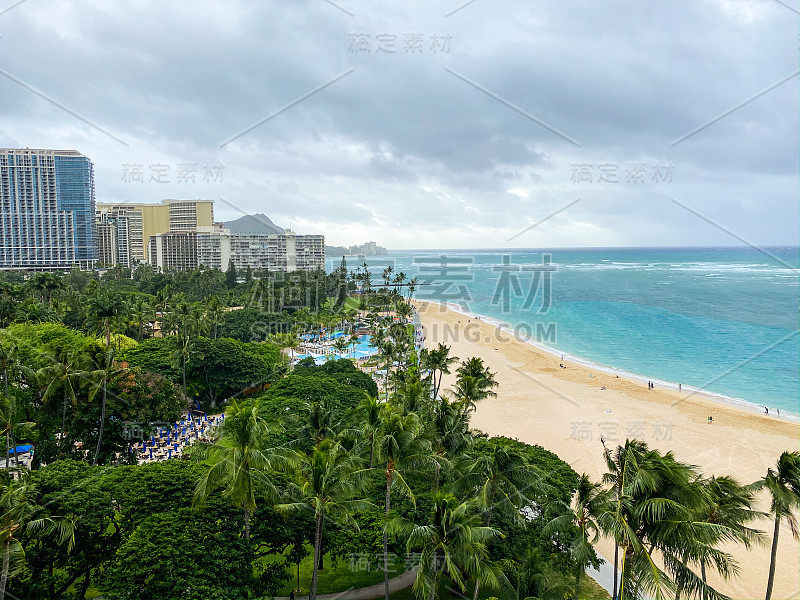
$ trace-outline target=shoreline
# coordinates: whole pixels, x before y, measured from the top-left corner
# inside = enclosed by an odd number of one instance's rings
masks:
[[[471,319],[479,318],[483,322],[494,326],[513,337],[519,342],[530,345],[537,349],[576,365],[643,384],[652,381],[659,388],[683,395],[685,399],[697,397],[728,407],[780,421],[800,425],[800,413],[785,411],[782,415],[775,412],[781,409],[769,407],[769,415],[764,413],[765,406],[745,399],[677,383],[650,377],[587,359],[539,342],[533,339],[524,339],[515,334],[512,326],[508,323],[495,318],[475,312],[464,312],[459,305],[423,300],[413,300],[417,303],[438,306]],[[679,384],[683,388],[679,391]]]
[[[742,405],[699,394],[685,395],[667,387],[647,388],[646,378],[636,378],[604,372],[595,366],[587,367],[549,348],[542,348],[504,332],[495,322],[452,310],[442,304],[415,301],[429,348],[441,342],[450,347],[452,355],[464,360],[472,356],[480,357],[498,381],[497,396],[480,402],[471,416],[471,427],[490,436],[503,436],[540,446],[556,454],[578,473],[586,473],[592,481],[600,481],[607,468],[603,456],[604,444],[613,447],[635,437],[661,453],[672,452],[677,460],[696,466],[703,477],[731,475],[744,485],[763,478],[783,451],[800,451],[800,425],[750,410]],[[770,543],[748,549],[726,542],[719,549],[732,555],[740,567],[740,577],[725,581],[714,571],[708,573],[708,582],[725,595],[742,599],[763,597],[770,558]],[[774,598],[800,598],[800,546],[784,521],[779,538]],[[608,538],[601,538],[594,547],[602,557],[613,557],[614,545]],[[750,525],[764,532],[770,541],[774,523],[769,517],[757,519]],[[755,509],[767,513],[771,504],[767,493],[762,491],[756,498]],[[456,382],[454,370],[443,377],[442,388],[447,393]],[[568,368],[558,368],[561,361]]]

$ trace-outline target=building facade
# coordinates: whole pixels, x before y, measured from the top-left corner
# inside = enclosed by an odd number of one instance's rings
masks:
[[[132,258],[130,229],[131,221],[136,221],[126,214],[97,210],[96,219],[98,254],[98,265],[109,267],[118,265],[128,268],[134,265]]]
[[[171,232],[150,237],[149,263],[157,268],[183,270],[201,266],[226,270],[231,262],[238,271],[245,271],[248,267],[253,271],[265,270],[287,272],[324,269],[325,263],[324,235],[297,235],[289,229],[282,234],[248,233],[232,233],[218,225],[211,227],[199,227],[188,237],[182,232]],[[178,257],[179,251],[185,253],[183,260]]]
[[[156,235],[172,232],[194,231],[198,228],[213,226],[213,200],[189,200],[165,199],[161,203],[145,204],[122,203],[118,204],[98,202],[97,207],[98,214],[104,211],[128,218],[129,240],[129,253],[134,264],[147,260],[151,238]]]
[[[37,270],[66,270],[77,266],[82,269],[92,268],[97,260],[97,231],[95,221],[95,193],[93,165],[89,158],[74,150],[28,149],[1,148],[0,153],[0,269]]]

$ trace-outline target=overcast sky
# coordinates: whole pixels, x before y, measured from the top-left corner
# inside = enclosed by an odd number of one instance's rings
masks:
[[[373,240],[390,248],[429,248],[720,245],[740,245],[736,237],[761,245],[798,245],[798,0],[555,1],[475,0],[457,11],[465,0],[429,1],[297,0],[290,2],[126,1],[0,0],[0,146],[77,149],[94,160],[98,201],[157,202],[164,198],[210,198],[220,221],[259,211],[301,233],[324,233],[329,244],[348,244]]]

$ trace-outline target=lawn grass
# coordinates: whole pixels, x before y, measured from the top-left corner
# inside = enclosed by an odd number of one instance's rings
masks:
[[[597,582],[587,575],[584,575],[581,580],[581,584],[578,596],[582,600],[611,600],[611,595],[601,586]]]
[[[384,575],[382,570],[374,570],[376,565],[372,565],[373,571],[366,570],[366,564],[360,564],[358,560],[352,561],[347,557],[341,559],[335,565],[329,555],[325,555],[323,562],[325,568],[318,572],[318,593],[333,593],[340,592],[353,588],[360,588],[384,582]],[[313,559],[313,547],[307,546],[310,554],[305,557],[300,565],[300,581],[301,595],[308,592],[311,582]],[[288,571],[291,575],[292,579],[279,590],[277,596],[288,596],[291,590],[297,587],[297,573],[295,565],[290,565]],[[401,557],[390,561],[390,578],[399,575],[404,569],[404,561]],[[262,558],[267,562],[272,562],[283,559],[275,555]]]

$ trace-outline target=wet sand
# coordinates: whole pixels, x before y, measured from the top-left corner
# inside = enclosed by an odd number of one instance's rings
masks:
[[[672,450],[677,459],[696,465],[706,475],[733,475],[742,483],[750,483],[762,477],[783,451],[800,449],[800,425],[789,420],[758,414],[751,409],[696,394],[661,388],[649,390],[646,383],[594,369],[550,353],[518,339],[489,322],[468,317],[439,305],[416,301],[429,348],[442,341],[451,347],[451,354],[463,359],[479,355],[499,381],[498,397],[481,402],[472,418],[472,426],[491,435],[502,435],[540,446],[554,452],[580,473],[584,472],[597,482],[605,471],[601,435],[610,447],[634,437],[664,452]],[[725,547],[739,562],[740,576],[725,582],[711,572],[708,582],[735,599],[764,598],[770,553],[769,544],[749,550],[733,545]],[[800,598],[800,543],[794,540],[787,524],[781,527],[773,599]],[[603,538],[596,547],[604,557],[613,558],[613,544]],[[755,526],[768,533],[771,543],[772,521],[763,518]],[[759,497],[759,509],[768,510],[768,498],[766,492]],[[443,390],[454,384],[454,375],[444,377]]]

